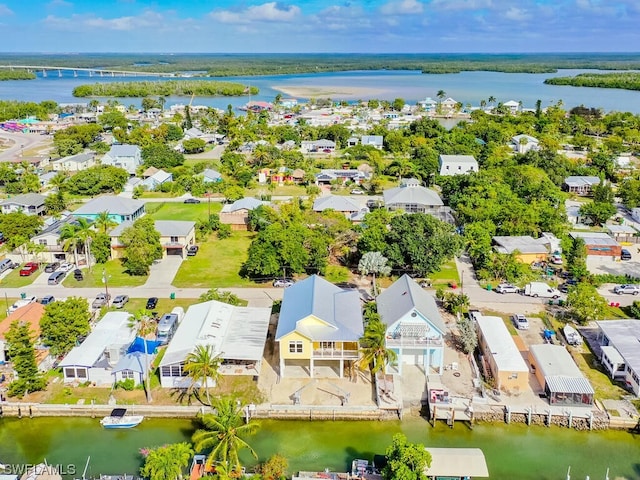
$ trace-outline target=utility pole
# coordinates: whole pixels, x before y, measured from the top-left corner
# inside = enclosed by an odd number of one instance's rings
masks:
[[[104,267],[103,272],[102,280],[105,285],[105,292],[107,299],[107,305],[109,304],[108,297],[109,299],[108,284],[108,277],[106,273],[106,267],[105,269]]]

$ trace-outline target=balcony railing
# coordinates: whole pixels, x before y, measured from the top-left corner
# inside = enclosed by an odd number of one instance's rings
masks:
[[[443,346],[442,338],[412,337],[398,337],[396,338],[387,338],[386,343],[387,347],[418,347],[439,346]]]
[[[313,349],[313,359],[356,359],[360,356],[358,350],[344,350],[325,348],[327,349]]]

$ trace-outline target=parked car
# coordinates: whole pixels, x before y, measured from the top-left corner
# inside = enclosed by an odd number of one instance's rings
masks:
[[[575,286],[568,283],[564,283],[558,286],[558,290],[562,293],[568,293],[571,287],[573,286]]]
[[[520,288],[512,284],[508,283],[502,283],[497,286],[495,290],[496,292],[501,294],[512,293],[518,293],[520,292]]]
[[[157,307],[158,299],[157,297],[151,297],[147,300],[146,307],[144,307],[148,310],[152,310]]]
[[[99,293],[96,297],[92,304],[92,308],[96,309],[108,305],[109,301],[110,301],[111,295],[106,293]]]
[[[295,283],[295,280],[294,280],[290,278],[285,278],[281,279],[276,279],[272,282],[274,287],[285,288],[291,286]]]
[[[63,272],[54,272],[49,276],[48,280],[48,284],[51,285],[57,285],[63,280],[67,273]]]
[[[60,263],[58,262],[54,262],[46,265],[44,271],[47,273],[52,273],[56,271],[60,266]]]
[[[525,315],[521,314],[513,314],[511,317],[512,321],[517,329],[522,330],[528,330],[529,328],[529,323]]]
[[[129,297],[126,295],[119,295],[114,298],[114,299],[112,303],[112,306],[116,308],[123,308],[128,301],[129,301]]]
[[[188,198],[184,200],[185,205],[186,204],[198,204],[202,202],[198,199],[194,198]]]
[[[75,269],[73,274],[76,281],[81,281],[83,280],[83,272],[79,269]]]
[[[617,295],[628,294],[636,295],[640,294],[640,285],[632,284],[625,284],[614,287],[614,293],[619,294]]]
[[[39,266],[37,263],[31,262],[27,262],[21,269],[19,273],[20,276],[29,276],[38,271]]]
[[[30,296],[32,297],[27,297],[23,299],[17,300],[13,305],[9,307],[8,312],[9,314],[12,313],[18,309],[31,303],[33,303],[37,301],[37,297],[35,296]]]
[[[563,263],[563,261],[562,256],[558,253],[554,253],[550,258],[550,263],[557,265],[559,265]]]
[[[39,303],[43,305],[47,305],[54,302],[55,300],[54,296],[50,295],[46,295],[40,299]]]
[[[628,250],[623,248],[622,250],[621,248],[621,260],[631,260],[632,258],[631,252]]]
[[[74,265],[70,263],[66,262],[62,262],[57,270],[64,272],[68,272],[74,269]]]
[[[359,189],[354,189],[349,192],[353,195],[363,195],[366,193],[363,190]]]
[[[192,245],[187,248],[187,256],[195,256],[199,250],[199,246],[195,245]]]

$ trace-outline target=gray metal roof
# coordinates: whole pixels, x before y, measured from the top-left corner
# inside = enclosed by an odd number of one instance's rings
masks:
[[[215,180],[223,178],[222,177],[222,175],[217,171],[213,169],[205,169],[202,173],[205,179],[206,178]]]
[[[185,360],[188,354],[192,352],[197,345],[210,345],[221,358],[229,360],[248,360],[259,361],[263,354],[271,312],[271,308],[239,307],[216,301],[209,301],[190,306],[187,311],[167,349],[161,362],[161,366],[181,363]]]
[[[119,144],[117,145],[112,145],[111,148],[107,154],[108,155],[113,158],[120,157],[135,157],[141,150],[137,145]]]
[[[159,232],[161,236],[187,236],[195,227],[195,222],[191,221],[161,220],[155,220],[154,223],[155,229]]]
[[[355,290],[344,290],[316,275],[312,276],[287,288],[284,293],[276,334],[276,340],[280,339],[285,335],[295,331],[314,341],[358,341],[364,333],[362,314],[359,293]],[[308,325],[298,322],[312,315],[322,321],[323,325]]]
[[[582,378],[583,376],[580,370],[565,347],[559,345],[545,344],[535,344],[530,346],[530,351],[536,361],[536,368],[540,369],[545,377],[557,376]]]
[[[610,237],[607,233],[601,232],[591,232],[573,231],[568,234],[573,238],[582,238],[587,246],[591,245],[598,246],[606,245],[609,246],[619,246],[618,242],[614,239]]]
[[[348,197],[344,196],[330,195],[326,195],[317,198],[314,202],[313,207],[313,211],[322,211],[330,209],[340,212],[356,212],[360,211],[361,207]]]
[[[95,198],[84,204],[73,212],[74,215],[96,215],[105,211],[113,215],[132,215],[145,205],[143,201],[112,195],[104,195]]]
[[[501,253],[511,253],[517,250],[521,253],[525,254],[530,253],[539,253],[544,254],[549,252],[540,239],[535,239],[530,236],[495,236],[491,239],[498,245],[497,251]]]
[[[444,334],[446,330],[445,325],[434,298],[431,294],[420,287],[412,278],[405,274],[397,280],[388,288],[383,291],[377,298],[378,312],[383,323],[390,326],[404,316],[415,310],[423,317],[433,324],[440,332]]]
[[[383,191],[383,196],[385,205],[402,204],[414,204],[430,206],[440,206],[444,205],[442,200],[438,194],[433,190],[417,185],[404,185],[402,186]]]
[[[564,183],[569,186],[577,187],[584,186],[591,186],[600,184],[601,180],[598,176],[569,176],[565,178]]]
[[[145,353],[141,352],[133,352],[125,355],[121,358],[112,371],[114,373],[125,370],[128,370],[142,374],[144,374],[145,369],[144,365],[151,365],[152,361],[153,355],[148,355],[149,359],[145,361]]]
[[[129,326],[131,314],[125,312],[107,312],[104,316],[97,324],[82,344],[73,348],[59,364],[60,367],[71,366],[82,366],[90,368],[100,359],[106,349],[113,346],[122,347],[126,347],[130,345],[135,337],[135,331]]]
[[[609,340],[609,345],[613,346],[623,358],[626,365],[630,367],[636,374],[640,375],[640,322],[636,319],[629,319],[625,320],[608,320],[596,322],[600,329]]]
[[[15,195],[1,202],[0,205],[9,205],[32,206],[39,206],[43,205],[46,197],[42,195],[33,193],[23,194]]]
[[[252,197],[246,197],[236,201],[231,204],[225,204],[222,209],[220,213],[229,213],[244,209],[249,210],[253,210],[263,205],[268,205],[268,202],[264,202]]]
[[[477,165],[476,159],[471,155],[442,155],[442,153],[439,157],[441,165],[454,163],[455,164],[464,164]]]
[[[92,160],[95,156],[95,152],[84,152],[86,153],[81,153],[74,155],[61,158],[54,161],[51,163],[61,163],[68,162],[79,163],[83,163]]]
[[[578,394],[595,394],[594,390],[587,379],[583,377],[550,376],[545,376],[546,385],[550,392]]]
[[[498,317],[480,315],[476,320],[478,327],[482,334],[499,371],[504,372],[529,372],[528,367],[513,340],[502,318]]]
[[[512,137],[512,142],[519,144],[519,143],[521,139],[525,139],[528,141],[525,143],[533,143],[538,144],[539,140],[536,138],[525,134],[522,134]]]

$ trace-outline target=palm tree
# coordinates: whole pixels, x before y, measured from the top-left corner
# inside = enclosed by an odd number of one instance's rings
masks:
[[[199,415],[199,419],[204,428],[197,431],[192,438],[195,450],[199,452],[206,450],[211,450],[207,459],[207,466],[211,466],[215,462],[220,462],[223,475],[230,477],[239,477],[241,473],[241,465],[239,459],[239,451],[247,448],[254,458],[258,458],[253,448],[243,439],[257,432],[258,425],[249,420],[246,424],[240,408],[232,398],[222,398],[215,401],[215,414],[209,414]]]
[[[114,221],[109,215],[109,211],[105,211],[99,213],[94,222],[95,227],[99,233],[107,234],[109,230],[113,227],[117,226],[117,222]]]
[[[148,360],[149,356],[147,337],[156,331],[157,324],[150,311],[145,309],[141,309],[134,313],[129,326],[136,329],[139,336],[143,339],[145,347],[145,373],[143,378],[145,383],[146,394],[148,404],[152,401]]]
[[[391,267],[387,263],[388,259],[383,256],[381,252],[366,252],[361,258],[358,265],[358,269],[362,275],[372,275],[373,291],[374,298],[377,296],[376,273],[385,276],[389,275],[391,271]]]
[[[484,111],[485,107],[486,107],[487,103],[483,98],[480,102],[480,106],[483,111]]]
[[[82,241],[77,234],[76,226],[75,224],[67,223],[62,228],[60,231],[60,240],[64,243],[62,244],[63,250],[67,251],[72,249],[74,254],[74,261],[77,267],[78,263],[78,246],[82,245]]]
[[[188,390],[192,392],[197,389],[199,394],[203,388],[207,398],[207,404],[212,406],[209,390],[209,381],[211,380],[215,383],[220,377],[218,370],[222,360],[211,345],[197,345],[195,349],[186,358],[183,370],[191,379],[191,383]]]
[[[489,96],[488,100],[489,104],[495,104],[496,100],[497,99],[493,96]]]
[[[144,477],[153,480],[172,480],[181,479],[184,468],[188,466],[193,453],[190,443],[184,442],[164,446],[149,450],[146,454],[145,462],[140,472]]]
[[[86,264],[91,272],[91,264],[90,245],[94,235],[94,231],[92,228],[92,223],[85,219],[79,216],[76,221],[76,226],[75,226],[77,238],[82,242],[84,249]]]
[[[365,329],[364,334],[360,341],[362,355],[357,362],[361,368],[366,366],[373,375],[379,371],[384,371],[386,365],[396,362],[397,356],[396,352],[386,347],[386,325],[378,318],[373,315]]]
[[[445,97],[446,99],[446,92],[443,90],[439,90],[436,95],[436,96],[441,102]]]

